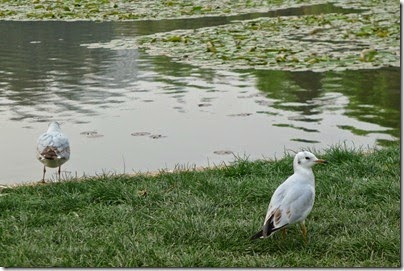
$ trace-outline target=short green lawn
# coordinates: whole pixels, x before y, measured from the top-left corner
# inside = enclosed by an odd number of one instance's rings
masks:
[[[278,267],[395,267],[401,266],[400,255],[400,145],[396,144],[388,148],[373,152],[348,149],[343,147],[332,147],[319,156],[330,161],[329,165],[319,165],[314,168],[316,179],[316,201],[312,212],[306,221],[308,229],[308,244],[303,243],[303,238],[297,225],[290,228],[285,239],[278,233],[271,239],[249,241],[249,237],[257,231],[262,224],[270,197],[277,186],[292,173],[292,156],[276,161],[248,161],[241,159],[229,166],[201,171],[190,170],[176,173],[162,173],[155,176],[138,175],[134,176],[110,176],[42,185],[5,188],[0,191],[0,266],[13,267],[46,267],[50,266],[73,267]]]

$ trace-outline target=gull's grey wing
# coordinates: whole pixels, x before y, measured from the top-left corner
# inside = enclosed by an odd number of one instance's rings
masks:
[[[68,160],[70,156],[70,148],[68,139],[63,133],[57,132],[51,133],[45,133],[41,135],[38,139],[37,146],[37,151],[39,156],[44,156],[48,155],[53,158],[64,159]]]

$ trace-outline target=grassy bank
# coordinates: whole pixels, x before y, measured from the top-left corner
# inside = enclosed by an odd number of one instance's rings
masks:
[[[261,161],[252,162],[241,160],[225,168],[173,173],[164,173],[154,176],[106,176],[95,179],[1,189],[0,194],[0,266],[42,267],[47,266],[81,267],[115,267],[160,266],[183,267],[281,267],[304,266],[308,267],[377,266],[400,267],[400,148],[398,144],[382,150],[365,154],[358,150],[349,150],[339,147],[333,147],[325,151],[321,157],[329,160],[331,164],[318,166],[314,169],[317,180],[315,205],[306,222],[308,229],[308,245],[304,244],[298,225],[291,227],[284,241],[279,233],[274,238],[252,242],[247,239],[261,226],[271,194],[274,190],[292,171],[292,156],[275,162]]]

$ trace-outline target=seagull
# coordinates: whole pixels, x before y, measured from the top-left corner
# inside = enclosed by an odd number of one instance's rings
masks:
[[[322,159],[318,159],[315,155],[307,151],[303,151],[296,154],[293,162],[294,174],[287,178],[275,191],[271,198],[267,212],[262,229],[250,238],[250,240],[269,237],[279,230],[283,229],[283,235],[285,238],[286,227],[298,222],[300,222],[302,232],[305,242],[307,242],[307,230],[305,224],[305,220],[311,211],[314,203],[315,195],[315,180],[312,168],[315,164],[323,163],[327,163],[327,161]]]
[[[42,182],[45,183],[45,179],[46,167],[54,168],[58,167],[59,182],[60,180],[61,165],[68,161],[70,156],[70,148],[68,139],[66,135],[61,132],[60,124],[55,121],[50,123],[47,131],[38,138],[37,145],[37,157],[40,162],[44,164]]]

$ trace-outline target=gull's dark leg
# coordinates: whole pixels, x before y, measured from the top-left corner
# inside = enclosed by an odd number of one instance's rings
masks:
[[[282,230],[282,234],[284,241],[286,237],[286,228],[283,228]]]
[[[58,173],[59,178],[58,179],[60,183],[61,168],[61,166],[59,166]]]
[[[303,220],[300,225],[301,225],[301,228],[304,240],[307,245],[307,229],[305,225],[305,223]]]
[[[45,183],[45,176],[46,170],[46,166],[44,166],[43,170],[43,174],[42,183]]]

